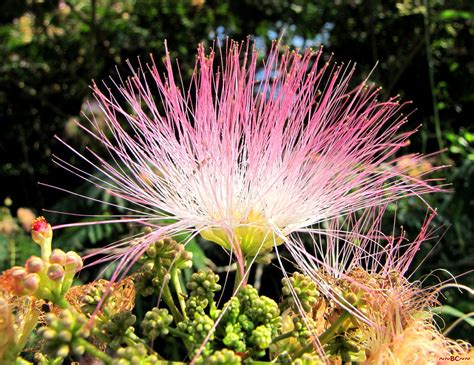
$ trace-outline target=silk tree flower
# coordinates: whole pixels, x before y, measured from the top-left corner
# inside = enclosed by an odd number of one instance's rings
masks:
[[[435,237],[435,230],[429,227],[436,213],[427,216],[417,237],[412,241],[407,240],[403,231],[399,237],[383,235],[380,230],[384,209],[380,208],[377,214],[367,214],[344,224],[349,227],[344,238],[337,234],[328,235],[325,244],[318,240],[314,240],[315,254],[296,255],[299,268],[314,281],[322,292],[352,314],[356,325],[352,330],[358,332],[358,339],[366,357],[363,363],[372,364],[414,364],[419,362],[429,364],[438,364],[454,355],[467,360],[470,344],[454,341],[444,336],[434,322],[432,308],[439,305],[438,296],[441,289],[450,286],[457,287],[473,293],[472,289],[460,285],[442,283],[424,288],[421,281],[410,282],[408,272],[415,256],[423,243]],[[351,306],[344,299],[349,294],[358,297],[359,305]],[[332,228],[332,232],[338,232],[338,227],[335,223]]]
[[[57,163],[100,188],[129,202],[127,219],[113,222],[138,222],[154,229],[138,244],[125,243],[120,254],[128,263],[145,249],[155,239],[180,232],[191,232],[217,244],[234,254],[243,272],[245,259],[256,257],[284,243],[291,246],[293,233],[311,231],[315,224],[327,222],[355,211],[369,208],[411,195],[420,195],[439,190],[417,176],[411,176],[405,165],[397,165],[397,154],[415,131],[401,131],[407,120],[396,97],[379,102],[379,90],[366,80],[357,86],[350,86],[354,65],[336,65],[319,50],[292,51],[275,43],[261,64],[258,51],[251,44],[228,41],[225,46],[208,52],[202,44],[198,47],[195,68],[189,86],[184,86],[167,50],[162,70],[151,58],[151,64],[136,70],[131,66],[131,77],[113,81],[103,87],[93,84],[94,94],[106,119],[105,126],[91,118],[89,127],[81,127],[99,141],[106,153],[91,152],[88,156],[75,150],[78,156],[92,165],[96,173],[87,173],[58,158]],[[410,155],[413,162],[421,158],[416,155]],[[423,176],[437,168],[430,168]]]

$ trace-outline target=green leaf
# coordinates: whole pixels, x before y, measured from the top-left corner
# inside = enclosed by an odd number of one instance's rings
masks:
[[[459,310],[453,307],[447,305],[443,305],[443,306],[433,308],[432,311],[438,314],[443,314],[453,316],[457,318],[461,318],[464,317],[463,320],[471,326],[474,327],[474,318],[473,318],[466,316],[466,314]]]
[[[192,253],[193,255],[193,265],[194,265],[196,269],[200,270],[205,268],[206,266],[206,257],[204,252],[201,247],[197,242],[195,239],[190,240],[186,245],[186,250]]]
[[[438,14],[438,19],[444,21],[449,21],[454,19],[459,18],[466,20],[473,20],[474,18],[474,12],[456,10],[454,9],[447,9]]]

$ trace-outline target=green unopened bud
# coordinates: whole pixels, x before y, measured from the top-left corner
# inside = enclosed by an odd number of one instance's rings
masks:
[[[85,347],[82,345],[76,345],[73,349],[73,353],[78,356],[82,356],[83,355],[85,351]]]
[[[211,299],[214,297],[214,292],[221,291],[221,285],[218,284],[219,276],[209,269],[193,273],[191,279],[188,281],[187,286],[190,291],[192,296],[201,297]]]
[[[38,274],[33,273],[25,276],[22,281],[23,286],[26,290],[30,292],[35,292],[39,287],[40,279],[38,275]]]
[[[225,348],[215,352],[207,357],[202,357],[198,359],[196,363],[200,365],[203,364],[220,364],[233,365],[237,365],[242,363],[241,357],[231,350]]]
[[[72,337],[72,335],[70,331],[66,330],[63,330],[59,332],[57,338],[64,342],[68,342],[71,341]]]
[[[282,307],[288,307],[295,311],[296,311],[300,305],[306,312],[311,312],[314,306],[316,306],[319,301],[320,295],[315,282],[309,277],[297,272],[295,272],[291,277],[282,279],[282,292],[284,299]],[[295,295],[298,299],[299,305],[296,304]]]
[[[124,347],[119,348],[116,352],[116,357],[114,360],[114,364],[120,365],[143,364],[151,365],[161,363],[155,355],[148,355],[144,344],[140,343],[135,344],[137,345]]]
[[[70,355],[71,351],[75,354],[80,355],[84,353],[84,340],[90,336],[90,331],[86,326],[85,319],[77,313],[66,309],[58,314],[52,313],[45,314],[45,325],[38,330],[38,335],[40,339],[44,340],[42,352],[51,357],[55,357],[64,358]]]
[[[74,323],[75,317],[74,319],[74,315],[71,311],[65,310],[60,313],[59,318],[61,322],[61,324],[65,327],[69,327]]]
[[[46,340],[50,340],[56,337],[56,331],[52,329],[48,328],[46,328],[46,329],[42,331],[42,337]]]
[[[53,233],[51,225],[47,222],[45,218],[41,216],[36,219],[33,223],[31,229],[31,233],[33,241],[40,245],[42,253],[42,259],[47,260],[51,253],[51,245]]]
[[[69,351],[69,346],[65,344],[59,347],[56,353],[56,356],[60,358],[64,358],[68,356],[70,349]]]
[[[62,266],[58,264],[53,264],[48,268],[47,273],[48,278],[54,281],[56,281],[61,280],[64,276],[64,270]]]
[[[156,254],[156,248],[154,244],[150,245],[146,250],[146,254],[151,258],[154,258]]]
[[[32,256],[26,261],[25,266],[26,270],[30,273],[37,273],[41,271],[44,267],[44,262],[40,257],[34,256]]]
[[[53,264],[55,264],[64,265],[66,262],[66,253],[60,249],[54,249],[51,254],[49,258],[49,262]]]
[[[253,330],[253,331],[249,339],[248,339],[250,343],[254,344],[258,349],[263,350],[269,347],[272,342],[272,329],[266,326],[262,325],[257,327]],[[257,353],[260,354],[260,352]]]
[[[352,293],[347,293],[344,298],[349,304],[353,305],[358,302],[358,298],[356,294]]]
[[[169,313],[167,309],[163,309],[153,308],[152,310],[147,312],[144,319],[141,324],[144,333],[152,342],[157,336],[167,335],[169,332],[169,327],[173,320],[173,317]]]

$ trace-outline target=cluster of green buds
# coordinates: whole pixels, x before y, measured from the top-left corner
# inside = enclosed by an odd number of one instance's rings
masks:
[[[321,359],[318,355],[305,353],[301,357],[296,359],[291,362],[291,365],[323,365],[327,363]]]
[[[124,308],[119,304],[130,299],[123,296],[120,292],[122,291],[120,283],[113,284],[105,280],[99,280],[83,288],[83,294],[79,302],[80,311],[88,317],[93,319],[94,323],[92,331],[95,338],[112,349],[117,350],[123,345],[134,345],[142,341],[136,335],[133,325],[136,323],[136,316],[132,314],[128,305]]]
[[[366,360],[366,355],[365,351],[366,345],[366,340],[363,329],[366,325],[357,319],[352,313],[341,307],[335,309],[329,317],[330,325],[328,329],[320,336],[320,340],[324,346],[326,353],[332,357],[340,359],[343,363],[352,362],[362,362]],[[336,283],[340,292],[340,299],[341,301],[363,313],[367,311],[367,307],[364,298],[365,292],[358,287],[345,280],[341,280]],[[357,269],[354,275],[366,275],[368,274]]]
[[[297,272],[294,272],[291,277],[282,279],[282,292],[283,296],[282,307],[297,311],[299,306],[307,313],[311,312],[318,302],[320,298],[320,294],[314,281],[307,276]],[[298,299],[298,304],[295,300],[296,296]]]
[[[244,287],[224,305],[224,309],[218,309],[215,300],[216,293],[220,291],[219,276],[210,269],[205,269],[192,274],[186,285],[188,292],[187,298],[184,302],[184,309],[182,317],[178,318],[172,313],[178,309],[172,305],[168,305],[168,309],[160,308],[154,308],[146,313],[145,317],[141,324],[144,334],[152,341],[158,337],[170,335],[181,339],[187,348],[191,357],[199,353],[198,363],[221,363],[238,364],[245,358],[261,357],[265,355],[273,340],[277,337],[281,323],[280,310],[276,302],[266,296],[259,296],[257,290],[250,285]],[[154,249],[152,253],[146,254],[151,257],[159,251]]]
[[[168,310],[164,308],[156,308],[156,307],[146,313],[144,319],[141,324],[144,334],[150,341],[154,341],[158,336],[163,336],[168,334],[170,326],[173,321],[172,315],[170,315]]]
[[[228,349],[240,354],[244,357],[248,358],[261,357],[265,355],[272,342],[277,336],[281,322],[279,308],[275,301],[265,296],[259,296],[257,290],[250,285],[246,285],[233,297],[224,305],[225,311],[216,329],[215,338]],[[219,315],[221,311],[215,311],[215,315]],[[225,355],[221,353],[216,355],[220,357]],[[225,356],[231,356],[231,353],[226,353]],[[231,361],[238,361],[235,358]]]
[[[101,302],[107,305],[111,292],[113,291],[113,287],[110,287],[107,294],[107,282],[99,280],[95,282],[87,288],[83,294],[80,299],[80,308],[83,313],[89,316],[93,314],[93,313]]]
[[[139,344],[123,347],[117,350],[113,363],[119,365],[151,365],[158,364],[161,362],[155,354],[148,354],[146,347],[140,343]]]
[[[148,296],[154,294],[159,294],[161,289],[162,285],[167,285],[169,281],[173,281],[173,285],[178,286],[179,274],[182,269],[187,269],[192,267],[192,253],[186,251],[183,245],[170,238],[163,238],[152,243],[141,258],[142,266],[134,277],[135,286],[138,293],[143,296]]]
[[[285,318],[290,318],[292,323],[285,326],[287,331],[292,330],[292,337],[298,339],[300,343],[307,343],[308,339],[313,336],[318,326],[316,322],[313,318],[313,313],[322,299],[314,281],[309,277],[298,272],[294,272],[290,277],[286,277],[282,279],[282,301],[280,305]]]
[[[181,333],[186,346],[192,355],[195,355],[200,349],[202,344],[208,339],[202,350],[202,354],[206,356],[211,354],[214,347],[213,341],[215,337],[213,332],[211,332],[216,322],[209,315],[196,312],[192,318],[185,319],[177,324],[177,330],[173,333]]]
[[[203,356],[199,357],[196,363],[200,365],[211,364],[215,364],[238,365],[242,363],[242,358],[233,351],[228,349],[223,349],[215,352],[208,356]]]
[[[365,350],[366,346],[364,334],[360,328],[355,327],[345,332],[337,335],[329,342],[325,348],[327,354],[334,357],[339,357],[343,363],[358,363],[366,361],[366,354]]]
[[[291,313],[293,324],[291,334],[300,340],[300,345],[293,353],[295,363],[302,364],[306,363],[301,355],[315,356],[313,345],[308,340],[316,334],[318,335],[318,340],[331,360],[344,363],[361,362],[366,360],[363,330],[361,330],[362,323],[349,311],[341,306],[324,308],[323,323],[317,322],[323,318],[316,318],[316,308],[312,302],[312,311],[306,312],[297,311],[293,309],[287,309],[287,313]],[[363,296],[360,289],[354,288],[345,280],[334,284],[339,293],[340,301],[359,310],[363,310],[364,306]],[[300,303],[302,308],[310,304],[309,298],[315,293],[310,286],[304,285],[305,279],[301,274],[297,274],[295,280],[284,282],[283,292],[286,296],[290,289],[289,287],[285,288],[286,283],[293,285],[292,289],[302,297]],[[284,302],[289,303],[287,298]],[[307,345],[303,346],[306,341]],[[317,364],[321,362],[313,362]]]
[[[176,321],[176,329],[169,328],[172,334],[176,334],[181,337],[191,354],[195,354],[200,349],[202,342],[207,341],[201,353],[204,357],[212,354],[214,347],[213,343],[214,337],[213,329],[217,318],[220,312],[217,310],[214,298],[215,293],[222,289],[219,283],[219,276],[210,270],[206,269],[192,274],[186,286],[189,291],[188,297],[181,307],[184,309],[182,320]],[[169,323],[169,318],[167,312],[159,312],[163,324]],[[161,335],[165,334],[161,328]]]
[[[244,287],[224,305],[223,309],[218,309],[215,300],[216,293],[220,291],[219,276],[210,269],[205,269],[192,274],[186,285],[188,296],[184,303],[184,309],[182,319],[173,314],[173,307],[168,304],[168,309],[155,308],[147,312],[141,325],[144,333],[150,340],[169,335],[180,338],[188,349],[190,356],[194,356],[199,352],[198,363],[223,363],[236,364],[241,363],[242,359],[260,358],[266,355],[270,346],[279,333],[279,329],[281,325],[280,310],[276,302],[268,297],[259,295],[257,290],[250,285]],[[173,321],[177,327],[172,327]]]
[[[122,312],[112,315],[103,313],[95,318],[94,325],[94,335],[99,338],[102,342],[107,344],[112,349],[118,349],[123,345],[134,345],[141,341],[134,332],[135,331],[133,326],[136,321],[136,316],[129,312]]]
[[[51,251],[52,233],[52,229],[50,225],[44,217],[39,217],[33,223],[31,232],[33,240],[41,247],[41,257],[35,256],[31,256],[26,262],[24,267],[12,267],[11,272],[14,283],[16,294],[27,294],[35,296],[36,298],[48,300],[63,308],[67,308],[67,303],[64,296],[71,286],[74,276],[78,270],[82,269],[83,263],[81,257],[74,251],[65,252],[59,249],[55,249]]]
[[[52,358],[59,358],[63,359],[72,354],[78,356],[82,356],[89,345],[86,339],[89,337],[89,331],[85,325],[85,320],[70,310],[66,309],[61,311],[58,315],[49,312],[45,317],[46,325],[39,329],[38,334],[44,341],[43,352]]]
[[[209,307],[209,314],[214,318],[218,316],[216,305],[214,301],[215,293],[220,291],[222,287],[218,284],[219,276],[209,269],[206,269],[192,274],[192,275],[186,286],[189,291],[190,291],[189,296],[186,302],[186,314],[191,317],[197,312],[201,314],[204,314],[207,307]]]

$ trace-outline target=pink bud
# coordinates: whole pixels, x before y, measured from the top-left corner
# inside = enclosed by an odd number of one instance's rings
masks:
[[[47,274],[48,278],[54,281],[61,280],[64,276],[64,271],[63,267],[59,264],[53,263],[48,269]]]
[[[36,274],[29,274],[23,278],[23,287],[28,291],[33,292],[37,290],[39,286],[40,280],[39,276]]]
[[[60,265],[64,265],[66,262],[66,253],[60,249],[54,249],[52,252],[50,257],[49,258],[50,263],[54,264],[55,263]]]
[[[51,225],[48,223],[44,217],[38,217],[33,223],[31,229],[31,233],[33,241],[40,245],[41,249],[41,256],[44,261],[48,260],[51,253],[51,245],[53,233]]]
[[[26,270],[30,273],[36,273],[40,272],[43,268],[44,267],[44,263],[42,259],[39,257],[36,256],[32,256],[26,261],[25,266]]]
[[[66,255],[66,267],[76,269],[74,270],[79,270],[82,268],[83,264],[82,258],[75,252],[73,251],[69,251]]]
[[[12,276],[14,280],[20,280],[24,278],[27,274],[26,270],[22,267],[13,267],[11,273]]]
[[[52,228],[51,226],[44,217],[41,216],[34,220],[34,221],[31,227],[32,240],[41,245],[46,241],[44,240],[51,240],[52,236]]]

